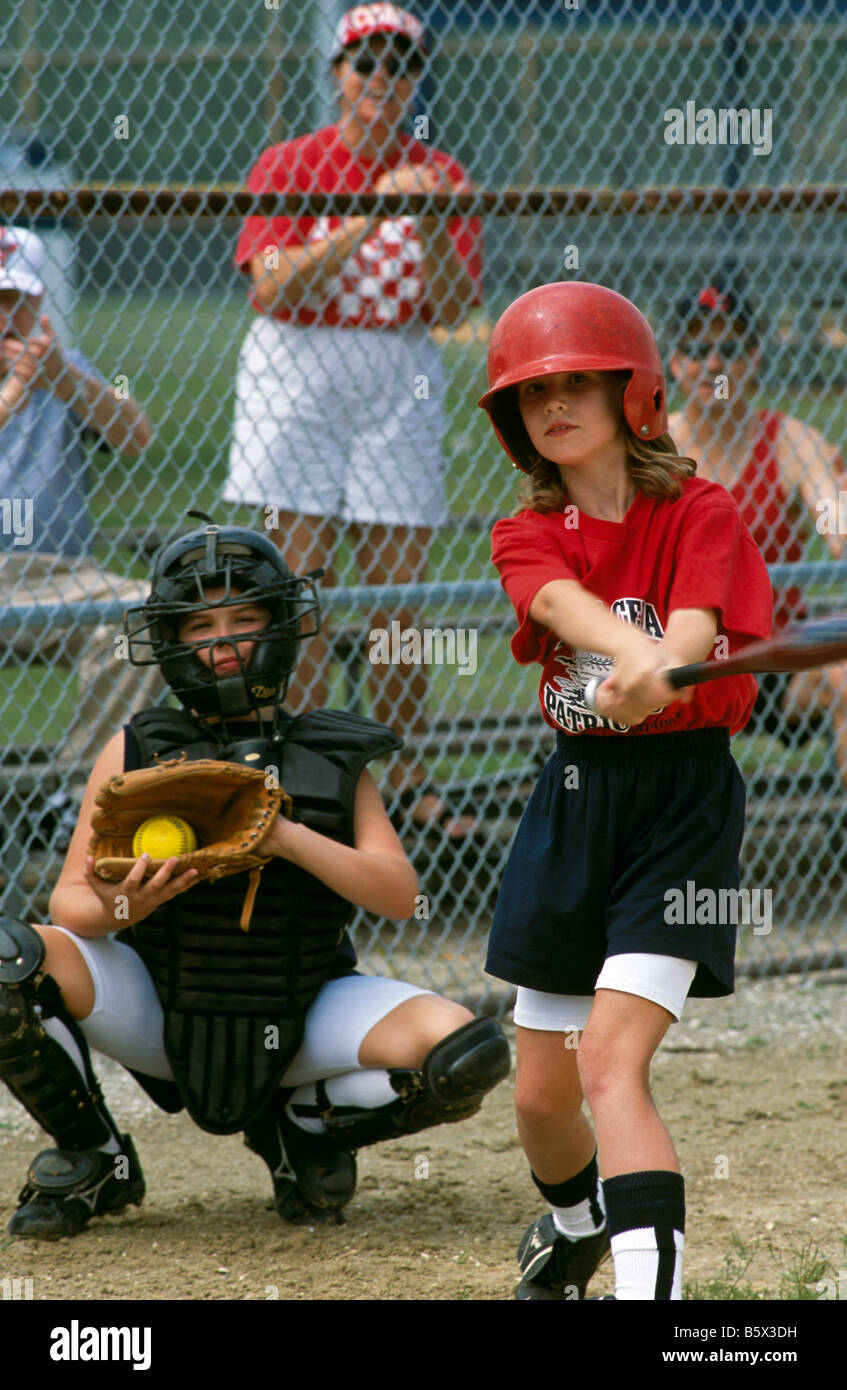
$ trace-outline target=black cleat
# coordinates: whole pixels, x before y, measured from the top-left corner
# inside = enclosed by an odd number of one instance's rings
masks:
[[[593,1235],[578,1239],[571,1239],[558,1231],[550,1214],[537,1218],[527,1230],[518,1248],[518,1261],[523,1275],[515,1293],[516,1300],[550,1301],[584,1300],[586,1285],[611,1247],[607,1227]]]
[[[27,1172],[27,1182],[20,1195],[19,1206],[8,1224],[9,1234],[22,1239],[51,1240],[78,1235],[93,1216],[119,1213],[131,1205],[140,1205],[145,1195],[145,1183],[139,1160],[130,1136],[122,1135],[123,1151],[114,1154],[96,1150],[75,1151],[49,1148],[37,1155]]]
[[[309,1224],[317,1222],[343,1222],[342,1209],[350,1202],[355,1192],[357,1177],[355,1155],[321,1134],[310,1134],[296,1125],[282,1112],[264,1118],[245,1132],[245,1144],[266,1161],[273,1180],[276,1211],[282,1219],[293,1224]]]

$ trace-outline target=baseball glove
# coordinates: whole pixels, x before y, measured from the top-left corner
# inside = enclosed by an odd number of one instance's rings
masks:
[[[144,820],[156,816],[175,815],[185,819],[195,832],[198,848],[177,857],[175,876],[194,868],[198,873],[198,881],[213,881],[228,875],[249,871],[252,875],[239,925],[247,931],[262,868],[272,857],[261,853],[261,846],[279,813],[290,816],[292,800],[281,788],[267,787],[264,771],[218,760],[188,761],[184,756],[146,768],[114,776],[102,785],[95,798],[98,808],[92,816],[89,849],[96,874],[104,880],[121,883],[137,861],[131,847],[135,833]],[[151,859],[145,877],[153,875],[167,860]]]

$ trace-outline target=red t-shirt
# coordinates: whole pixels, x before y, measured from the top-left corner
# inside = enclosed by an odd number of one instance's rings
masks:
[[[426,324],[433,320],[422,272],[422,248],[412,217],[384,219],[327,285],[309,294],[295,310],[282,305],[272,316],[298,324],[382,329],[401,325],[415,319]],[[247,187],[252,192],[371,192],[380,175],[401,165],[428,165],[445,173],[455,192],[472,189],[466,171],[458,162],[422,141],[401,134],[393,150],[377,162],[360,158],[343,143],[335,125],[266,149],[249,175]],[[341,217],[255,217],[247,217],[235,253],[235,266],[245,271],[252,256],[264,255],[267,247],[300,246],[323,239],[342,224]],[[481,302],[482,236],[480,219],[451,219],[447,225],[456,252],[477,284],[476,304]],[[251,293],[251,304],[260,312],[266,312]]]
[[[491,554],[520,623],[510,647],[519,664],[539,663],[543,667],[539,695],[545,720],[553,728],[574,734],[625,734],[628,728],[601,719],[585,708],[582,698],[588,678],[609,675],[613,662],[605,655],[573,649],[528,616],[531,602],[543,585],[556,579],[575,580],[615,612],[660,640],[671,612],[680,608],[713,608],[718,613],[718,637],[725,637],[724,654],[771,634],[772,593],[766,567],[735,502],[722,486],[690,477],[678,499],[653,499],[639,491],[622,523],[596,519],[572,507],[547,514],[527,510],[495,524]],[[705,727],[728,726],[733,734],[746,725],[758,690],[754,677],[744,674],[696,686],[692,704],[674,703],[636,727],[639,733],[667,733]]]

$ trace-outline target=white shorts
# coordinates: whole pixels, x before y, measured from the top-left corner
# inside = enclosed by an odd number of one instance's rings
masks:
[[[360,523],[436,527],[446,516],[442,451],[444,377],[439,349],[423,327],[385,331],[318,326],[305,328],[260,315],[249,329],[239,358],[236,407],[228,477],[223,494],[226,501]]]
[[[697,969],[697,962],[650,953],[625,953],[608,957],[596,981],[596,988],[606,988],[637,995],[658,1004],[679,1020],[689,990]],[[547,1031],[583,1030],[587,1024],[595,996],[571,996],[541,992],[518,986],[514,1017],[515,1023],[523,1028]]]
[[[85,939],[61,927],[50,927],[69,936],[84,957],[94,984],[95,998],[93,1010],[79,1025],[90,1046],[130,1069],[160,1079],[170,1080],[174,1077],[163,1046],[163,1012],[151,978],[140,956],[130,947],[112,937]],[[359,1069],[358,1053],[363,1040],[372,1027],[406,999],[432,992],[398,980],[376,977],[350,976],[326,982],[308,1011],[303,1042],[280,1083],[288,1088]]]

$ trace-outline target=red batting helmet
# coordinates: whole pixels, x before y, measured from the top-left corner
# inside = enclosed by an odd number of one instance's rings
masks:
[[[489,389],[478,402],[488,413],[499,440],[516,465],[528,472],[534,453],[520,415],[515,392],[507,389],[537,376],[578,370],[631,371],[623,396],[624,415],[633,432],[643,440],[655,439],[668,429],[665,377],[659,350],[647,320],[629,300],[604,286],[581,282],[554,282],[529,291],[510,305],[495,325],[489,345],[488,364]]]

